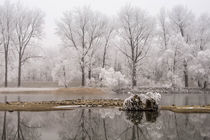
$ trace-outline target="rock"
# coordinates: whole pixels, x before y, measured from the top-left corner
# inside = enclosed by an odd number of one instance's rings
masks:
[[[155,92],[147,92],[145,95],[149,98],[147,99],[151,99],[155,100],[156,104],[158,105],[160,101],[161,97],[161,95],[159,93]]]
[[[135,94],[136,95],[132,95],[124,100],[123,107],[124,110],[132,111],[136,111],[143,110],[144,106],[143,108],[143,104],[141,100],[140,96],[139,96]]]
[[[156,92],[152,93],[154,92],[148,92],[145,94],[141,94],[139,95],[133,94],[129,97],[124,100],[123,106],[123,110],[132,111],[136,111],[149,110],[153,111],[158,110],[158,105],[160,101],[161,97],[162,96],[158,93]]]
[[[154,110],[158,110],[158,106],[155,100],[153,99],[147,99],[146,102],[145,108],[148,109]]]

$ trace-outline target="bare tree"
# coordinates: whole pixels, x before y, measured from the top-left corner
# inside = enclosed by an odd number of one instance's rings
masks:
[[[154,28],[153,20],[143,11],[138,8],[134,8],[129,6],[125,6],[127,7],[122,8],[120,13],[119,14],[120,26],[119,33],[120,31],[120,36],[125,43],[124,48],[119,48],[122,53],[127,57],[130,69],[131,69],[132,84],[132,88],[133,87],[137,85],[137,67],[140,61],[142,61],[147,55],[150,45],[149,43],[152,36],[152,32]]]
[[[81,70],[82,75],[81,76],[81,86],[85,86],[85,76],[87,57],[90,52],[91,54],[91,50],[93,47],[94,43],[96,43],[100,38],[103,33],[103,30],[105,23],[102,16],[98,13],[89,9],[89,8],[85,7],[81,9],[77,9],[76,11],[70,11],[65,13],[63,19],[57,24],[58,28],[58,33],[61,37],[64,42],[65,43],[69,45],[69,47],[74,47],[77,53],[79,58],[79,62]]]
[[[106,29],[105,27],[106,31],[103,38],[104,38],[104,43],[103,54],[102,63],[102,67],[103,69],[106,65],[106,63],[107,51],[110,44],[110,40],[112,39],[112,34],[113,36],[114,30],[115,30],[114,25],[109,22],[108,24],[107,22]]]
[[[168,27],[167,16],[165,10],[166,9],[161,9],[159,15],[158,19],[160,28],[160,32],[161,32],[160,36],[162,40],[164,47],[164,49],[167,49],[169,38],[169,31]]]
[[[87,63],[88,67],[88,79],[91,80],[92,74],[92,68],[94,64],[95,60],[95,58],[94,60],[97,49],[98,46],[94,45],[90,51],[90,53],[88,55],[88,65]]]
[[[32,44],[32,40],[34,39],[38,39],[40,36],[42,32],[43,18],[43,14],[41,11],[37,10],[30,10],[23,7],[20,6],[22,5],[17,5],[16,13],[15,26],[15,40],[14,38],[15,46],[17,51],[18,59],[18,85],[16,86],[20,87],[21,85],[21,75],[22,67],[23,63],[27,61],[27,60],[35,57],[39,57],[40,56],[35,56],[32,54],[25,56],[27,50]]]
[[[5,78],[4,82],[4,86],[7,87],[8,85],[8,64],[9,50],[11,45],[11,41],[14,27],[14,6],[11,4],[7,2],[6,1],[4,5],[0,7],[0,40],[2,41],[0,41],[3,47],[4,53],[4,63],[5,71],[4,78]]]
[[[201,51],[205,50],[210,42],[210,16],[207,14],[202,14],[197,20],[196,32],[195,37],[195,41],[196,47],[197,45],[200,51]]]
[[[186,8],[180,5],[176,5],[178,6],[175,6],[169,14],[169,16],[170,22],[172,26],[174,29],[174,31],[181,34],[181,36],[185,38],[186,43],[188,43],[190,38],[190,34],[189,30],[192,25],[194,20],[194,16],[191,11],[190,11]]]

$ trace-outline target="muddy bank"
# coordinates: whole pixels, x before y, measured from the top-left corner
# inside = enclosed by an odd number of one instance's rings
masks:
[[[115,99],[86,99],[88,100],[76,99],[78,100],[72,100],[56,101],[52,101],[32,102],[12,102],[0,103],[0,111],[44,111],[63,110],[69,110],[84,107],[82,108],[101,107],[105,108],[109,107],[113,107],[122,108],[124,100],[119,99],[113,100]],[[162,110],[167,110],[179,113],[210,113],[210,105],[206,105],[208,106],[160,106],[159,109]]]

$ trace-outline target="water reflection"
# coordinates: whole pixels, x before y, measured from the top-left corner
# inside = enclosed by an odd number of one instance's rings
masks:
[[[143,114],[145,117],[146,121],[151,122],[155,122],[159,114],[159,112],[157,111],[147,111],[143,112],[139,111],[127,111],[125,112],[126,118],[126,119],[130,121],[135,125],[139,125],[141,122],[143,118]]]
[[[125,112],[126,116],[126,119],[130,121],[135,125],[136,125],[140,124],[143,117],[143,112],[139,111],[127,111]]]
[[[188,140],[195,139],[197,140],[202,139],[210,139],[210,126],[207,124],[210,124],[210,114],[179,114],[167,111],[155,112],[123,112],[116,109],[80,109],[76,110],[68,111],[46,112],[0,112],[0,135],[3,140],[44,140],[48,139],[53,140],[72,140],[70,139],[79,140],[166,140],[171,139],[169,140],[183,139]]]
[[[36,140],[40,140],[40,135],[38,131],[36,130],[41,127],[39,127],[35,125],[31,125],[29,121],[30,120],[25,119],[21,117],[21,112],[17,112],[13,113],[12,114],[17,117],[12,117],[10,113],[9,115],[8,112],[4,112],[3,115],[2,129],[1,133],[2,132],[1,136],[2,140]]]

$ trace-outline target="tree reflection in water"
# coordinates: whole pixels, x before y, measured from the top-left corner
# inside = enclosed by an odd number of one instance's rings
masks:
[[[139,139],[141,136],[146,137],[143,131],[139,125],[139,124],[143,123],[143,124],[148,121],[153,122],[155,122],[158,113],[156,112],[146,112],[144,116],[144,112],[136,112],[132,111],[128,112],[122,112],[115,109],[83,109],[75,111],[74,110],[74,115],[66,113],[65,118],[61,121],[63,128],[59,133],[60,139],[63,140],[67,140],[71,139],[78,140],[103,140],[118,139],[122,137],[123,135],[127,135],[129,137],[124,139]]]
[[[210,137],[209,130],[210,132],[210,125],[206,125],[210,123],[210,114],[184,114],[176,113],[168,111],[154,112],[128,112],[120,111],[117,109],[111,108],[107,109],[97,108],[92,109],[79,109],[68,111],[42,112],[15,112],[11,113],[7,112],[0,112],[0,135],[2,140],[44,140],[48,139],[53,140],[119,140],[166,140],[171,139],[169,140],[183,139],[187,140],[196,139],[209,139]]]
[[[8,117],[8,112],[4,112],[2,126],[2,132],[1,136],[2,140],[36,140],[40,140],[40,135],[37,130],[37,129],[41,127],[34,126],[29,124],[29,120],[22,118],[21,117],[21,113],[19,112],[15,112],[11,114],[17,113],[17,117],[16,118],[14,117],[16,116],[10,114],[10,118],[6,118]],[[16,124],[14,120],[15,119],[17,119],[16,120]]]
[[[126,111],[126,119],[128,119],[131,123],[132,121],[133,126],[131,127],[129,127],[124,131],[123,132],[120,136],[122,136],[123,133],[128,133],[124,135],[127,135],[131,130],[131,136],[126,139],[130,140],[139,140],[143,138],[143,139],[147,139],[147,133],[146,135],[140,126],[139,126],[142,122],[142,124],[146,122],[155,122],[157,117],[158,117],[158,112],[154,111],[152,112],[148,111],[144,112],[138,111]],[[144,115],[146,120],[142,120],[144,119],[143,117]]]

